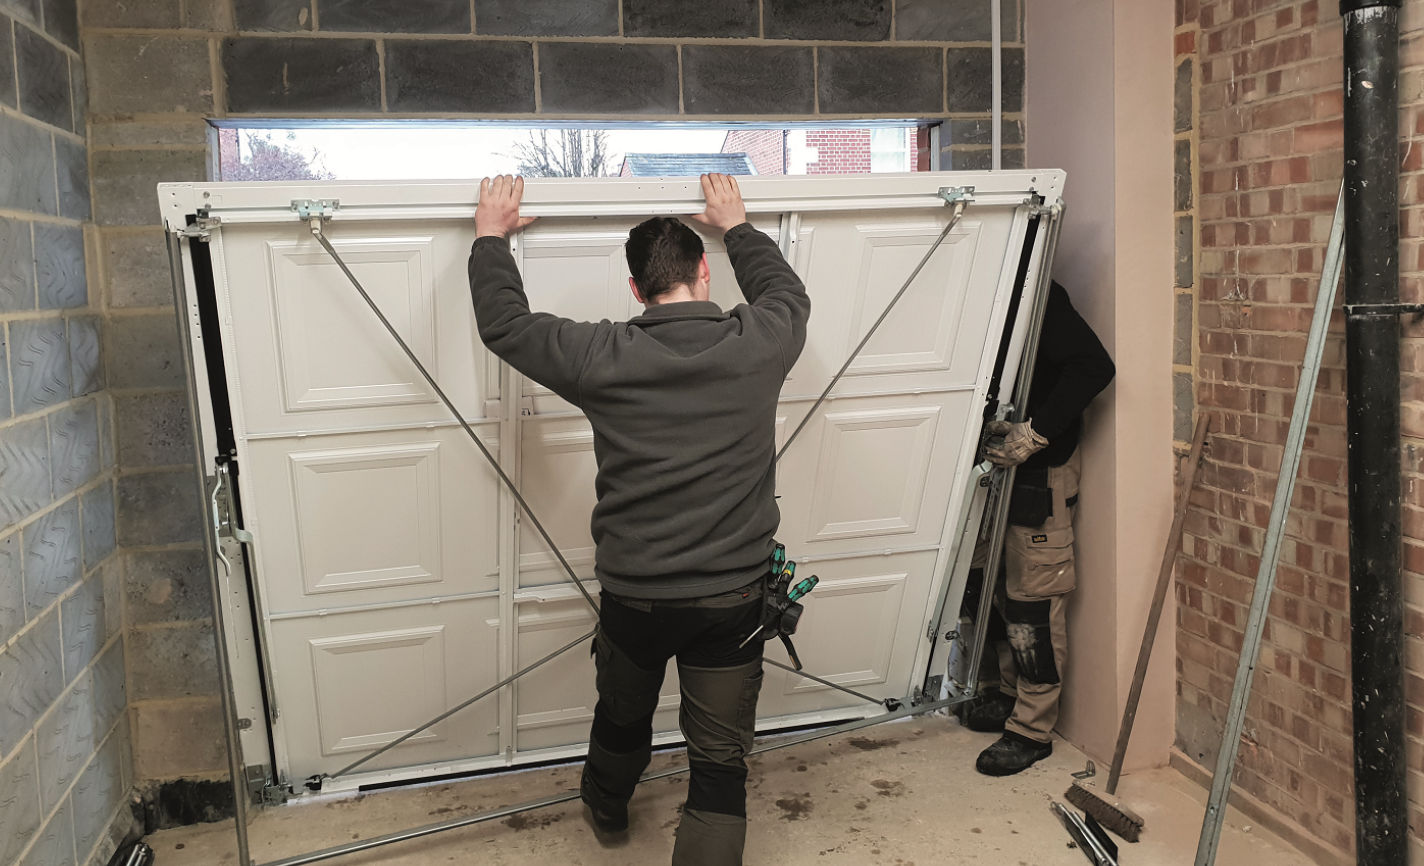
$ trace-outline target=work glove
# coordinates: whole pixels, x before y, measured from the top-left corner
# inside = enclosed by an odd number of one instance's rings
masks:
[[[1034,431],[1029,421],[1014,423],[1001,420],[989,421],[985,426],[985,432],[992,436],[1004,436],[1004,441],[998,445],[985,447],[984,455],[993,464],[1003,467],[1017,466],[1048,445],[1048,440]]]

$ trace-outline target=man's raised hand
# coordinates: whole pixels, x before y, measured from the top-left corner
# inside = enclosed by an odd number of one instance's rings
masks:
[[[513,232],[521,230],[534,221],[535,217],[519,217],[519,208],[524,188],[524,178],[508,175],[501,175],[494,178],[485,178],[481,181],[479,198],[475,218],[477,237],[496,237],[505,238]]]
[[[692,214],[691,218],[724,234],[732,228],[746,222],[746,211],[736,179],[722,173],[703,174],[700,179],[702,189],[707,205],[703,214]]]

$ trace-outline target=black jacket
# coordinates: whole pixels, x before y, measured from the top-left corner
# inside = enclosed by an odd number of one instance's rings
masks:
[[[1051,286],[1041,332],[1027,407],[1033,430],[1048,440],[1050,444],[1023,463],[1022,468],[1032,470],[1063,465],[1078,447],[1081,431],[1081,415],[1088,405],[1109,383],[1115,375],[1115,365],[1095,333],[1073,306],[1066,291],[1054,281]]]
[[[698,597],[736,589],[765,573],[779,519],[774,486],[775,417],[781,385],[803,348],[810,305],[804,286],[771,239],[745,222],[725,233],[725,245],[747,303],[726,312],[710,301],[658,304],[627,323],[583,323],[531,311],[506,241],[484,237],[474,243],[469,265],[472,296],[481,337],[490,350],[530,378],[582,409],[592,425],[598,470],[591,528],[596,547],[595,571],[603,588],[617,595],[644,598]]]

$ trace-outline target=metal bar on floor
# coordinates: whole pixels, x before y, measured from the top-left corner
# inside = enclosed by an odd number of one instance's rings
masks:
[[[598,606],[563,554],[535,514],[512,480],[456,407],[406,342],[386,317],[322,232],[320,216],[309,219],[312,234],[318,240],[398,344],[483,455],[539,533],[591,609],[597,614]]]
[[[1195,866],[1214,866],[1257,661],[1259,657],[1270,599],[1276,582],[1277,567],[1296,480],[1342,264],[1345,198],[1342,192],[1337,205],[1297,387],[1294,404],[1260,561],[1222,740],[1196,854]]]
[[[578,800],[581,794],[574,790],[482,813],[374,837],[266,863],[260,866],[301,866],[481,823],[504,818],[525,812]],[[865,719],[861,719],[785,740],[768,743],[752,749],[749,755],[761,754],[942,709],[967,700],[967,695],[911,706]],[[639,783],[680,775],[689,771],[689,766],[683,765],[645,774]]]

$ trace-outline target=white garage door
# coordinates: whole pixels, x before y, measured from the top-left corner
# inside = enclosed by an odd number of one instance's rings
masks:
[[[296,214],[293,200],[337,200],[326,236],[512,478],[581,578],[596,592],[588,515],[594,502],[592,434],[581,413],[486,353],[476,332],[466,275],[476,187],[467,183],[385,184],[164,184],[159,198],[171,228],[207,216],[208,239],[184,245],[186,303],[199,375],[212,383],[199,411],[206,470],[225,451],[236,469],[258,625],[251,633],[241,568],[227,595],[240,700],[255,723],[244,738],[250,764],[270,734],[274,766],[289,781],[332,772],[592,629],[593,615],[539,535],[521,519],[499,479]],[[880,698],[903,698],[925,682],[933,644],[930,619],[955,556],[977,437],[1004,335],[1022,332],[1032,305],[1010,301],[1035,287],[1046,233],[1029,228],[1041,205],[1059,201],[1060,171],[823,178],[750,178],[741,183],[755,224],[777,240],[807,284],[814,304],[806,350],[784,385],[778,420],[780,438],[792,431],[946,225],[951,211],[936,194],[944,186],[973,186],[975,201],[778,466],[782,543],[821,584],[808,599],[797,646],[809,672]],[[514,241],[533,307],[581,319],[626,319],[640,312],[627,288],[622,244],[630,227],[650,214],[699,210],[696,179],[530,181],[525,211],[543,217]],[[581,646],[332,783],[327,789],[543,760],[582,753],[595,699],[590,654]],[[760,706],[761,729],[861,716],[866,703],[791,673],[769,668]],[[714,300],[728,307],[742,301],[722,246],[708,237]],[[665,739],[676,737],[677,682],[671,670],[656,724]],[[267,666],[260,685],[254,639],[263,641]],[[1017,367],[1018,342],[1009,340],[1008,377]],[[266,690],[275,711],[262,718],[259,688]]]

